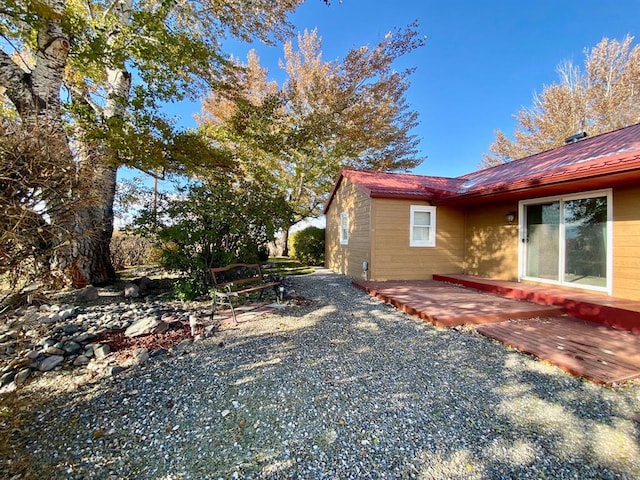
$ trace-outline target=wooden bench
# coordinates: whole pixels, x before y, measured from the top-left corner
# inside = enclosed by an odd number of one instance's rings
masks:
[[[230,307],[234,323],[237,324],[235,309],[233,303],[233,298],[237,298],[241,295],[255,292],[259,292],[259,299],[261,299],[263,294],[266,289],[272,289],[274,290],[278,304],[282,298],[283,292],[283,283],[281,278],[276,276],[264,278],[260,264],[253,264],[240,263],[236,264],[232,264],[222,267],[210,268],[213,285],[213,301],[211,317],[213,319],[216,309],[218,305],[226,305]]]

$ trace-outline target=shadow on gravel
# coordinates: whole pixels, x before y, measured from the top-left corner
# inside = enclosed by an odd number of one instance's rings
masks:
[[[24,433],[24,452],[29,454],[32,464],[18,473],[31,478],[135,478],[181,479],[186,478],[473,478],[636,478],[640,475],[637,424],[630,417],[640,409],[640,395],[638,383],[612,390],[588,383],[469,331],[442,330],[418,321],[376,301],[349,286],[349,279],[324,272],[295,279],[292,287],[311,304],[283,309],[198,344],[183,356],[156,358],[146,365],[103,382],[87,386],[34,407],[33,424]]]

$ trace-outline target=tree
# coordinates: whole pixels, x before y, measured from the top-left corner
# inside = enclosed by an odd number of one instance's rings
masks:
[[[226,165],[228,159],[211,151],[203,158],[193,152],[207,152],[207,144],[195,133],[175,131],[171,121],[161,116],[159,104],[199,95],[203,88],[223,88],[220,79],[231,66],[222,51],[221,40],[229,34],[248,41],[254,38],[269,42],[287,35],[292,30],[285,17],[303,0],[258,0],[251,2],[207,0],[199,2],[179,1],[175,2],[119,0],[106,1],[44,0],[36,2],[8,0],[0,10],[0,34],[4,39],[0,53],[0,86],[26,130],[35,132],[38,125],[46,122],[51,138],[60,145],[65,164],[58,174],[73,178],[72,188],[62,196],[44,198],[51,205],[58,203],[66,208],[51,208],[56,213],[47,223],[58,227],[55,232],[68,232],[56,236],[55,266],[76,286],[111,283],[115,278],[109,257],[109,243],[113,228],[113,202],[118,166],[127,165],[150,171],[162,167],[184,171],[186,159],[211,166]],[[71,206],[80,199],[84,201],[80,209]]]
[[[397,59],[424,45],[424,39],[418,35],[416,23],[404,29],[387,34],[374,48],[362,47],[352,49],[342,61],[327,62],[322,59],[321,40],[316,31],[306,31],[297,38],[297,51],[290,40],[284,47],[284,58],[280,66],[288,76],[281,86],[267,80],[268,71],[260,66],[256,52],[250,52],[242,75],[232,78],[236,88],[229,92],[212,91],[204,101],[200,124],[218,145],[234,150],[238,155],[237,159],[247,175],[277,186],[285,195],[293,212],[292,223],[285,228],[286,233],[297,222],[319,214],[333,183],[341,168],[346,167],[382,170],[408,170],[423,162],[417,155],[418,140],[410,132],[418,124],[417,113],[410,110],[405,99],[412,70],[396,71],[393,66]]]
[[[519,111],[515,116],[517,125],[512,141],[499,129],[496,133],[496,141],[489,147],[493,155],[485,153],[484,166],[498,164],[544,151],[562,145],[566,138],[583,130],[592,136],[640,122],[640,44],[632,48],[633,37],[627,35],[622,42],[605,38],[595,48],[585,52],[585,71],[568,61],[558,66],[559,82],[543,88],[542,93],[534,95],[533,106]]]

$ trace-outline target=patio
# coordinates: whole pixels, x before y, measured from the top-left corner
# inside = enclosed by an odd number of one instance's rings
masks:
[[[479,333],[551,363],[568,372],[605,385],[613,385],[640,377],[640,335],[609,325],[630,326],[629,330],[636,330],[635,326],[640,324],[640,309],[638,303],[579,292],[484,279],[458,275],[437,277],[450,283],[435,280],[374,282],[354,280],[353,285],[409,314],[416,316],[439,327],[474,326]],[[578,313],[592,321],[580,320],[567,315],[567,311],[572,314]]]

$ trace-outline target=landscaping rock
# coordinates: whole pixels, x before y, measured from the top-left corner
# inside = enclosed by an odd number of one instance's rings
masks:
[[[56,323],[61,320],[59,313],[55,312],[51,312],[40,316],[39,319],[40,322],[45,324],[49,324]]]
[[[77,353],[78,351],[82,349],[81,345],[75,342],[71,341],[64,343],[63,349],[66,353],[67,354],[71,355]]]
[[[104,369],[104,373],[108,376],[112,376],[117,374],[120,373],[125,370],[125,368],[119,365],[109,365]]]
[[[68,307],[63,309],[62,309],[58,312],[58,316],[59,314],[61,320],[66,320],[70,318],[74,315],[75,311],[75,307]]]
[[[171,349],[171,354],[185,351],[190,342],[182,343],[176,351],[173,345],[183,339],[185,335],[174,335],[172,330],[183,328],[182,323],[188,321],[190,315],[199,319],[200,313],[179,308],[166,301],[126,302],[114,295],[115,302],[103,302],[86,305],[71,305],[63,302],[23,307],[0,316],[0,380],[3,386],[21,386],[32,378],[34,371],[47,372],[63,365],[103,373],[108,366],[113,366],[116,361],[121,362],[122,358],[111,355],[111,347],[106,343],[99,343],[95,340],[116,331],[128,331],[130,336],[140,337],[139,346],[144,348],[133,349],[130,356],[125,356],[126,362],[119,367],[140,365],[149,361],[150,356],[168,354],[167,350],[162,349],[144,336],[164,333],[171,329],[167,347]],[[82,301],[98,298],[97,289],[89,287],[75,292],[76,299]],[[136,281],[147,288],[153,288],[153,282],[145,276]],[[108,370],[107,375],[119,372],[117,368]]]
[[[139,348],[134,351],[134,357],[136,361],[137,364],[142,364],[147,362],[149,358],[149,354],[148,349],[144,348]]]
[[[83,332],[71,338],[73,339],[71,340],[78,343],[82,343],[91,340],[95,336],[87,332]]]
[[[136,279],[131,282],[138,286],[139,290],[139,294],[144,296],[145,295],[149,292],[149,290],[153,288],[154,282],[146,276],[142,276],[142,277]]]
[[[67,324],[62,327],[64,333],[69,334],[73,334],[78,332],[81,328],[81,326],[76,324]]]
[[[54,355],[44,358],[37,369],[43,372],[49,371],[53,369],[59,365],[64,361],[64,356],[60,355]]]
[[[169,325],[156,317],[149,316],[138,321],[129,326],[125,331],[125,336],[131,338],[142,335],[151,334],[155,334],[165,332],[169,327]]]
[[[6,385],[7,385],[13,381],[16,375],[16,371],[14,370],[10,370],[2,375],[0,378],[0,388]]]
[[[76,302],[82,303],[89,302],[95,300],[99,298],[99,293],[96,287],[91,286],[87,286],[76,293]]]
[[[183,340],[173,347],[173,349],[174,353],[178,354],[182,354],[186,352],[192,344],[191,340],[187,338]]]
[[[31,373],[31,369],[29,368],[24,368],[19,371],[16,375],[14,379],[14,382],[16,386],[22,386],[30,375]]]
[[[110,345],[102,344],[94,348],[93,351],[94,358],[97,360],[101,360],[105,358],[111,351],[111,350],[109,346]]]
[[[73,364],[75,366],[87,365],[90,361],[89,357],[84,355],[80,355],[74,359]]]
[[[127,298],[135,298],[139,297],[140,293],[140,288],[136,285],[132,283],[127,283],[124,288],[124,297]]]
[[[28,352],[26,356],[28,359],[33,360],[37,359],[40,354],[40,351],[38,350],[32,350]]]
[[[65,353],[64,349],[56,347],[57,346],[52,346],[45,348],[43,353],[47,354],[45,355],[63,356]]]

